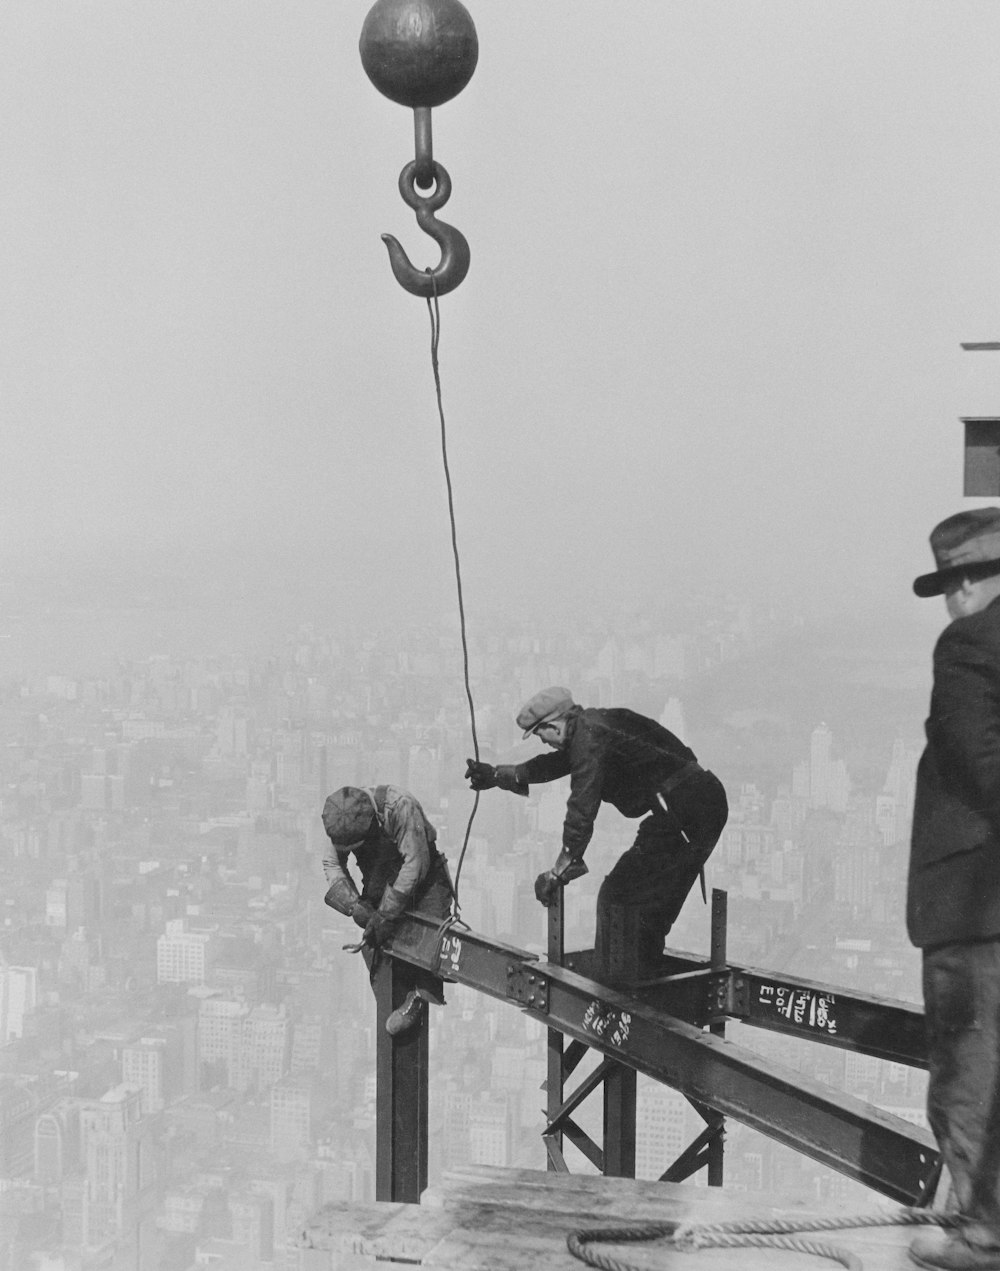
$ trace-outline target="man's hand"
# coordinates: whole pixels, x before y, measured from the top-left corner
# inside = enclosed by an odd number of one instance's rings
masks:
[[[536,899],[545,907],[549,907],[556,898],[563,884],[551,871],[545,871],[536,878],[534,887]]]
[[[382,914],[374,912],[368,922],[364,931],[364,942],[374,949],[380,949],[391,937],[395,928],[395,922],[385,918]]]
[[[371,905],[365,900],[359,899],[356,903],[352,911],[351,916],[356,925],[364,930],[374,915],[375,911]]]
[[[496,769],[491,765],[468,758],[465,776],[469,781],[471,789],[478,792],[493,788],[497,785]]]

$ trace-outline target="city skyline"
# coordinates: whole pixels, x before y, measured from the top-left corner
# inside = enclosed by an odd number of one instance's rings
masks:
[[[344,635],[300,626],[260,659],[239,654],[119,661],[112,675],[87,679],[58,674],[0,678],[0,827],[4,901],[0,915],[0,1090],[8,1132],[2,1161],[13,1250],[46,1250],[47,1266],[77,1271],[67,1248],[77,1245],[137,1271],[201,1251],[296,1271],[296,1231],[326,1200],[370,1200],[374,1193],[374,1008],[360,961],[341,951],[352,928],[323,905],[321,799],[339,784],[391,782],[413,789],[436,825],[453,869],[472,798],[462,778],[469,737],[457,635],[449,621]],[[725,617],[708,603],[672,632],[650,614],[542,639],[516,621],[472,647],[472,671],[482,752],[504,757],[528,753],[513,716],[538,682],[567,680],[591,704],[628,703],[675,724],[728,785],[732,817],[708,866],[708,884],[729,892],[729,948],[733,959],[915,1002],[919,962],[902,929],[905,852],[919,724],[898,732],[883,688],[850,733],[788,700],[784,719],[752,693],[710,718],[711,686],[740,675],[767,695],[754,669],[773,654],[790,674],[785,626],[764,608],[735,604]],[[538,1088],[545,1071],[543,1026],[454,984],[445,1008],[432,1011],[431,1176],[470,1162],[543,1166]],[[546,915],[533,898],[532,879],[557,853],[566,792],[559,783],[533,790],[527,802],[482,798],[458,886],[464,920],[491,938],[543,951]],[[852,1186],[735,1124],[728,1135],[727,1177],[733,1187],[813,1187],[838,1200],[853,1196]],[[794,1060],[804,1071],[920,1122],[921,1073],[806,1052]],[[567,947],[591,945],[596,886],[629,838],[629,823],[602,813],[588,855],[591,873],[567,890]],[[656,1161],[690,1131],[690,1113],[677,1095],[641,1082],[640,1172],[656,1177]],[[708,911],[691,896],[667,943],[697,954],[708,947]],[[138,1173],[88,1182],[103,1145],[143,1164]],[[769,1037],[747,1043],[772,1054]]]

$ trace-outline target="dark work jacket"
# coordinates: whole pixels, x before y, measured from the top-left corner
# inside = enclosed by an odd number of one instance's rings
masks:
[[[418,800],[408,792],[391,785],[372,788],[378,813],[367,836],[353,852],[363,880],[361,898],[375,905],[387,916],[396,917],[409,902],[418,898],[420,886],[426,881],[438,864],[435,828],[427,818]],[[348,868],[350,853],[329,843],[322,863],[328,884],[345,883],[348,894],[357,892]]]
[[[910,940],[919,947],[1000,937],[1000,603],[999,599],[978,613],[954,620],[942,633],[934,651],[934,678],[929,717],[926,722],[927,745],[918,765],[908,885],[907,924]]]
[[[573,708],[567,718],[567,748],[536,756],[515,768],[518,780],[528,784],[547,782],[569,774],[571,785],[563,831],[563,847],[571,856],[581,857],[592,836],[595,818],[602,802],[610,803],[627,817],[639,817],[653,810],[656,791],[666,779],[697,757],[678,737],[655,721],[625,708]]]

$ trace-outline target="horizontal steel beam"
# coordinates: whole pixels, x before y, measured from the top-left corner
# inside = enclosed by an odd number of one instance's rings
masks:
[[[922,1197],[939,1159],[930,1133],[871,1105],[706,1032],[643,1001],[510,946],[498,944],[457,925],[442,932],[440,921],[413,913],[402,920],[393,941],[393,954],[502,1000],[512,1001],[534,1018],[734,1119],[902,1203],[913,1203]]]
[[[754,1026],[918,1068],[927,1068],[927,1052],[923,1012],[919,1007],[903,1001],[847,991],[827,983],[731,964],[722,972],[712,971],[708,961],[670,952],[664,959],[665,976],[636,983],[628,991],[647,1003],[699,1026],[720,1014]],[[592,949],[566,954],[565,965],[587,976],[595,964]]]

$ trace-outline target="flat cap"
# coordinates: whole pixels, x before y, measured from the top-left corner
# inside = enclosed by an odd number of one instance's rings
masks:
[[[375,818],[375,809],[371,796],[364,788],[352,787],[342,787],[327,797],[323,808],[322,817],[324,827],[329,838],[337,846],[349,846],[361,841],[369,831]]]
[[[524,730],[523,734],[525,738],[532,734],[541,725],[565,715],[575,704],[571,693],[567,688],[560,686],[552,686],[537,693],[524,705],[516,717],[516,724]]]

